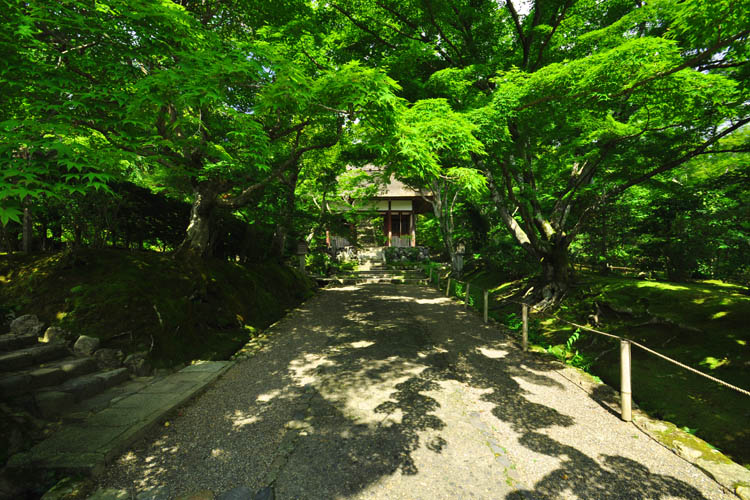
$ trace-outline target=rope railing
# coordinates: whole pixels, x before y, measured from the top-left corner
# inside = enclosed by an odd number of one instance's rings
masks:
[[[631,363],[631,344],[668,362],[744,395],[750,396],[750,391],[739,387],[707,374],[662,354],[638,342],[610,333],[602,331],[561,318],[555,314],[536,308],[528,303],[507,299],[505,300],[522,306],[522,347],[523,351],[528,351],[528,316],[529,310],[549,315],[557,320],[583,330],[620,341],[621,367],[621,418],[629,422],[632,418]],[[464,296],[464,307],[468,309],[469,303],[471,286],[471,282],[464,282],[449,277],[447,280],[446,297],[450,297],[451,283],[460,283],[467,286]],[[489,290],[474,285],[473,289],[483,291],[483,317],[485,325],[489,321],[488,314]],[[433,268],[429,267],[429,281],[433,284]],[[436,285],[440,290],[440,275],[435,273]]]

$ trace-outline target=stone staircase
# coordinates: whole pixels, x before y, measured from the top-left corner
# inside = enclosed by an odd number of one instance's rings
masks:
[[[427,282],[423,272],[419,269],[401,269],[391,268],[386,265],[384,247],[376,247],[360,250],[357,256],[358,264],[356,271],[344,272],[323,280],[322,284],[332,286],[342,286],[358,284],[384,283],[395,284],[423,284]]]
[[[48,419],[54,418],[73,410],[77,404],[129,379],[128,369],[124,367],[109,369],[100,367],[95,358],[87,355],[76,354],[61,341],[55,340],[45,343],[40,341],[36,334],[8,334],[0,335],[0,399],[9,406],[22,409],[37,417]]]

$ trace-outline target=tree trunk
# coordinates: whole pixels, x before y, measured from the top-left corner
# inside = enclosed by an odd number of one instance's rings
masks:
[[[22,246],[22,251],[25,253],[30,253],[32,249],[32,217],[30,208],[28,205],[28,199],[24,204],[23,213]]]
[[[48,228],[46,222],[42,222],[40,230],[41,250],[43,252],[47,252],[51,250],[50,248],[49,241],[47,234]]]
[[[211,252],[211,243],[212,217],[216,202],[217,191],[209,185],[200,185],[195,188],[194,194],[195,198],[191,208],[189,224],[186,230],[186,236],[177,251],[177,255],[191,254],[201,257],[210,256]]]
[[[432,186],[433,194],[432,204],[434,216],[438,219],[444,245],[450,259],[452,274],[457,278],[461,278],[463,265],[462,256],[457,253],[456,246],[454,239],[453,204],[450,200],[448,189],[434,182]]]
[[[568,252],[568,245],[558,243],[553,246],[549,252],[545,252],[541,258],[542,272],[538,301],[541,302],[540,307],[559,303],[570,286],[571,277],[571,270]]]
[[[295,170],[290,173],[289,177],[285,182],[285,206],[282,210],[280,221],[277,223],[272,244],[272,256],[279,260],[283,259],[288,235],[293,232],[293,225],[295,202],[295,194],[299,171]]]

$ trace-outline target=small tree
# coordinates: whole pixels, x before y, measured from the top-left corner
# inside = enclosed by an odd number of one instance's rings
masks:
[[[476,196],[485,189],[485,180],[479,171],[471,166],[472,155],[483,155],[483,146],[473,135],[476,129],[465,115],[455,112],[444,99],[418,101],[400,114],[397,147],[398,152],[392,168],[396,176],[421,193],[426,201],[432,206],[435,217],[438,221],[445,249],[450,258],[454,274],[460,276],[461,268],[455,235],[454,215],[458,201],[464,196]]]

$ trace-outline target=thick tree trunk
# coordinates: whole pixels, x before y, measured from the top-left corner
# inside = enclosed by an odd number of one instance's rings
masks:
[[[539,284],[539,294],[538,298],[539,306],[544,307],[548,305],[559,303],[569,288],[572,276],[567,245],[561,244],[557,244],[551,248],[550,252],[545,252],[541,258],[542,272],[541,281]]]
[[[177,255],[193,254],[200,257],[209,256],[211,253],[211,241],[212,219],[213,213],[216,203],[217,192],[208,185],[199,185],[194,192],[195,198],[191,208],[189,223],[186,232],[186,236],[177,251]]]

